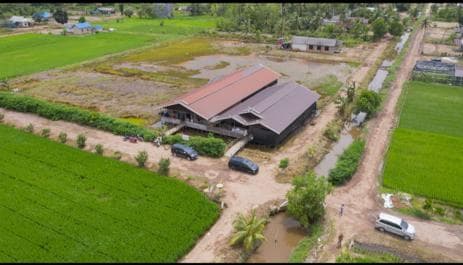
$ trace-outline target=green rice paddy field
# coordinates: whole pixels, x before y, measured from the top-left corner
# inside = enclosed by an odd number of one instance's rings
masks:
[[[0,262],[174,262],[186,254],[200,236],[215,222],[219,214],[218,207],[199,192],[182,182],[168,177],[162,177],[143,169],[108,158],[96,155],[8,127],[0,124],[0,138],[2,142],[0,149]]]
[[[158,19],[124,19],[121,23],[114,20],[96,24],[100,24],[107,28],[111,27],[116,30],[112,32],[81,36],[70,36],[37,34],[31,33],[11,36],[0,38],[0,79],[13,77],[47,70],[93,59],[106,55],[119,52],[163,41],[190,36],[211,28],[216,27],[214,18],[204,17],[185,18],[181,17],[163,21],[163,27]]]
[[[386,164],[383,179],[384,186],[390,188],[421,195],[463,207],[463,88],[445,85],[412,81],[406,84],[403,105],[398,128],[394,131],[391,144],[386,159]]]

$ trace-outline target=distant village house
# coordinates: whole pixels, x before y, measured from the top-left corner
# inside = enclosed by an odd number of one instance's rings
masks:
[[[68,34],[74,34],[78,35],[85,34],[89,34],[97,32],[101,32],[103,29],[103,27],[99,25],[93,26],[88,22],[82,22],[84,23],[69,24],[65,24],[65,32]]]
[[[22,28],[29,27],[33,26],[34,23],[32,19],[30,18],[25,18],[22,16],[12,16],[8,21],[8,25],[9,27],[18,28]]]
[[[115,14],[116,12],[116,10],[114,8],[110,7],[98,7],[93,11],[89,12],[93,15],[97,15],[101,14],[104,15],[108,15]]]
[[[34,14],[32,17],[36,22],[45,22],[49,21],[50,18],[52,18],[52,14],[50,12],[44,11],[43,12],[39,12]]]
[[[292,49],[302,51],[316,52],[331,53],[340,52],[342,44],[340,40],[335,39],[319,38],[309,37],[293,36],[291,44]]]

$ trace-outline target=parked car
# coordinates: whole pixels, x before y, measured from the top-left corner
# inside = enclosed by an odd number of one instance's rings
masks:
[[[196,160],[198,157],[198,153],[192,148],[188,146],[181,144],[175,143],[177,144],[173,144],[171,148],[172,155],[175,156],[183,157],[189,160]]]
[[[408,223],[404,220],[398,217],[383,213],[380,213],[376,220],[375,224],[375,228],[382,232],[387,231],[391,233],[397,234],[407,240],[411,240],[415,238],[415,230],[414,226]]]
[[[255,175],[258,173],[259,169],[258,165],[251,161],[251,160],[241,157],[237,156],[234,156],[230,158],[228,165],[230,169],[232,169],[249,173]]]

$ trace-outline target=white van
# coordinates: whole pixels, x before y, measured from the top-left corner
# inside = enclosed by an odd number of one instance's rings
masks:
[[[398,235],[402,237],[407,240],[411,240],[415,238],[415,228],[404,220],[398,217],[393,216],[385,213],[380,213],[376,220],[375,224],[375,228],[382,232],[387,231]]]

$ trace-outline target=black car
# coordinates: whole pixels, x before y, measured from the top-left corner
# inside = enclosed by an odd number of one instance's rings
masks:
[[[198,158],[198,153],[192,148],[188,146],[181,144],[180,144],[176,143],[178,144],[173,144],[171,148],[172,155],[175,156],[183,157],[189,160],[194,160]]]
[[[228,165],[230,169],[238,170],[256,175],[258,173],[259,169],[258,165],[248,159],[242,157],[236,156],[234,156],[230,158]]]

